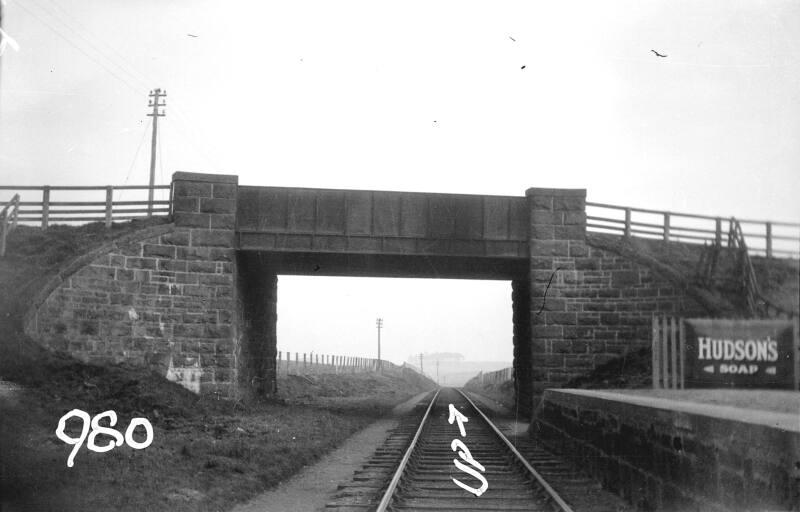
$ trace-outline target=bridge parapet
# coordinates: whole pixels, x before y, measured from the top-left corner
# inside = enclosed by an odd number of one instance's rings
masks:
[[[377,254],[467,256],[474,257],[525,258],[527,254],[527,213],[524,197],[514,197],[373,191],[308,189],[273,187],[243,187],[239,188],[237,223],[238,246],[245,250],[263,250],[277,252],[339,252]]]

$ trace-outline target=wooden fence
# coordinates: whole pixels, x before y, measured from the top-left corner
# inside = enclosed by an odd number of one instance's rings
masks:
[[[0,257],[4,256],[6,251],[6,240],[9,233],[14,230],[17,225],[19,213],[19,195],[15,194],[9,202],[5,205],[0,213]]]
[[[513,379],[513,367],[509,367],[503,369],[490,372],[480,372],[474,379],[480,384],[497,384]]]
[[[622,235],[701,244],[708,243],[722,245],[723,236],[730,231],[730,225],[723,227],[724,223],[732,223],[736,220],[712,216],[688,214],[587,202],[587,230]],[[743,235],[747,237],[749,250],[754,254],[769,257],[781,257],[800,258],[800,224],[795,223],[747,220],[738,219],[738,223],[743,227]]]
[[[684,323],[682,318],[653,316],[652,323],[652,385],[654,389],[684,389],[686,373]]]
[[[19,223],[39,223],[44,230],[53,222],[67,223],[103,221],[108,228],[112,222],[161,215],[169,215],[171,210],[170,192],[167,199],[158,200],[150,199],[155,191],[170,191],[172,185],[159,185],[152,187],[145,185],[128,185],[124,186],[0,186],[0,191],[18,191],[25,200],[19,202]],[[148,198],[122,200],[118,197],[129,190],[134,193],[148,191]],[[87,197],[96,196],[97,200],[86,200]]]

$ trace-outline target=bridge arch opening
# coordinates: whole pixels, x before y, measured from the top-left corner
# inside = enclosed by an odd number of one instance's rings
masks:
[[[308,323],[315,322],[314,313],[319,314],[336,297],[336,287],[344,297],[349,282],[354,291],[376,290],[384,285],[388,294],[404,293],[403,299],[413,301],[416,293],[433,290],[437,298],[446,299],[437,309],[445,318],[442,322],[471,322],[473,327],[479,325],[482,319],[474,303],[491,304],[493,312],[490,343],[497,348],[475,349],[475,338],[462,343],[473,346],[467,355],[483,353],[490,359],[505,353],[504,359],[513,365],[515,397],[520,414],[530,413],[532,395],[532,369],[530,338],[530,311],[528,281],[525,267],[515,268],[507,262],[464,261],[460,258],[439,258],[407,256],[320,254],[285,254],[260,251],[242,251],[237,255],[238,292],[241,331],[238,344],[237,369],[240,386],[257,395],[265,395],[276,391],[278,349],[295,345],[291,352],[316,349],[330,354],[377,356],[375,317],[386,314],[373,307],[361,312],[361,329],[349,354],[347,343],[339,348],[334,338],[325,344],[295,344],[301,334],[286,330],[296,328],[303,319]],[[398,342],[397,333],[385,338],[382,359],[401,364],[411,354],[420,352],[414,340],[399,340],[407,345],[401,349],[386,344],[390,339]],[[435,343],[434,337],[448,331],[443,328],[440,333],[427,332],[423,352],[449,352],[459,344]],[[386,318],[396,333],[401,323],[414,323],[413,312],[421,310],[417,306],[403,308],[405,318]],[[282,297],[291,302],[287,306],[300,313],[294,318],[279,318],[279,301]],[[455,310],[471,296],[475,298],[472,307],[460,312]],[[329,290],[317,300],[310,299],[316,286]],[[311,278],[413,278],[368,280],[352,279],[320,280]],[[404,331],[410,336],[425,331],[418,328]],[[355,300],[350,303],[356,308],[365,303]],[[480,298],[482,289],[491,301]],[[343,330],[337,330],[335,336],[346,336]],[[284,283],[292,292],[282,293]],[[397,306],[397,297],[387,301]]]
[[[382,319],[380,359],[401,366],[406,363],[420,369],[420,355],[423,354],[423,370],[427,376],[443,385],[460,386],[480,371],[486,372],[510,367],[513,359],[512,332],[511,286],[508,281],[433,279],[296,276],[278,276],[278,315],[277,328],[278,348],[285,363],[287,350],[293,358],[297,353],[320,356],[333,354],[373,359],[378,357],[377,318]]]

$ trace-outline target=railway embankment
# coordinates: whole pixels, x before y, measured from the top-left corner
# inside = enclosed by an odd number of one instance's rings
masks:
[[[0,260],[0,455],[0,510],[109,510],[128,511],[151,510],[190,511],[225,510],[274,486],[323,457],[404,400],[421,392],[420,382],[410,382],[398,375],[350,374],[287,377],[278,381],[279,395],[271,400],[253,401],[229,400],[215,396],[199,396],[147,368],[115,364],[101,366],[86,364],[60,352],[44,349],[22,331],[21,319],[30,300],[66,262],[92,248],[146,226],[136,222],[108,229],[97,225],[74,227],[53,226],[46,231],[21,227],[11,234],[6,257]],[[153,428],[152,443],[144,449],[135,449],[126,443],[102,453],[87,449],[89,439],[80,442],[71,467],[66,462],[74,447],[58,439],[55,433],[61,417],[76,408],[93,417],[104,411],[116,412],[116,430],[123,434],[133,418],[146,418]],[[64,423],[65,434],[76,440],[81,438],[82,423],[74,418]],[[96,442],[103,446],[109,438],[104,433]]]

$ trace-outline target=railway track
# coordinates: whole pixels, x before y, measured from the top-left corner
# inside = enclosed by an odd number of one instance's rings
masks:
[[[351,484],[341,486],[335,500],[327,505],[327,510],[339,512],[374,510],[381,512],[406,510],[423,511],[532,511],[619,510],[625,507],[618,499],[601,490],[599,486],[556,458],[533,445],[524,444],[524,456],[475,405],[466,395],[452,388],[441,388],[417,414],[405,419],[361,471],[357,471]],[[528,460],[542,466],[542,471],[535,469]],[[567,496],[561,497],[560,489],[567,491]],[[547,481],[552,477],[557,486]],[[573,509],[572,501],[580,506]]]

